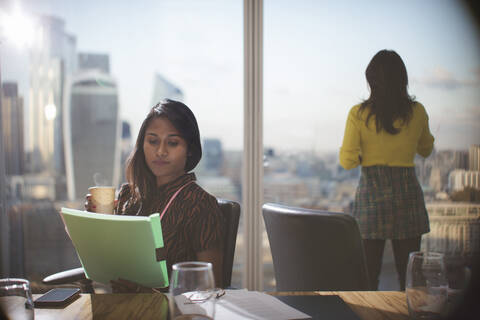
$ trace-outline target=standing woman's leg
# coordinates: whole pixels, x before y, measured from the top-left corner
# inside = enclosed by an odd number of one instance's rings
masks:
[[[363,244],[366,257],[366,262],[370,280],[370,286],[371,290],[377,290],[379,282],[379,277],[381,269],[383,255],[385,243],[385,240],[379,239],[363,239]]]
[[[400,239],[392,240],[392,244],[395,261],[401,291],[405,291],[406,271],[407,265],[410,252],[419,251],[421,242],[421,237],[417,237],[413,238],[405,239]]]

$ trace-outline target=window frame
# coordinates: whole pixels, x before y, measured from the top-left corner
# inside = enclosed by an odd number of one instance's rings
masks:
[[[263,194],[263,0],[244,0],[244,146],[243,169],[242,198],[242,208],[244,223],[243,236],[245,240],[245,259],[243,277],[243,287],[252,290],[263,291],[263,272],[261,231],[263,224],[262,216]]]

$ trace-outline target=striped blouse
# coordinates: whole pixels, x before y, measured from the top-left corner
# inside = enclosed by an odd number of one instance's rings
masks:
[[[167,251],[167,268],[170,277],[172,265],[178,262],[197,260],[196,253],[212,249],[221,249],[223,245],[223,219],[216,198],[208,193],[195,183],[190,183],[179,193],[166,212],[161,221],[164,244]],[[123,184],[119,192],[118,203],[116,209],[116,214],[148,216],[153,213],[161,213],[173,194],[186,183],[197,180],[193,172],[182,176],[171,182],[156,188],[157,195],[150,203],[141,205],[138,201],[133,201],[131,197],[131,191],[128,184]]]

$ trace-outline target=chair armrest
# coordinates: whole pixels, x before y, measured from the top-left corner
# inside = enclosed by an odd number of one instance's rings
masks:
[[[84,271],[82,267],[74,269],[68,270],[61,272],[48,276],[41,281],[45,284],[52,285],[68,284],[69,283],[85,280],[87,280]]]

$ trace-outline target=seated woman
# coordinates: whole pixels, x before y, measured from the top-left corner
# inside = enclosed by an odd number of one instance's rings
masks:
[[[167,256],[166,260],[169,277],[174,263],[186,261],[204,261],[212,263],[216,286],[221,287],[223,253],[223,219],[216,198],[208,193],[195,183],[196,178],[194,173],[189,173],[200,161],[202,154],[199,130],[194,114],[184,103],[166,99],[152,108],[143,122],[139,132],[135,146],[127,162],[126,172],[127,182],[120,189],[114,214],[147,216],[156,212],[161,213],[162,230]],[[117,292],[147,291],[129,281],[112,281],[112,289]],[[89,194],[87,197],[86,210],[95,210],[91,203]]]

